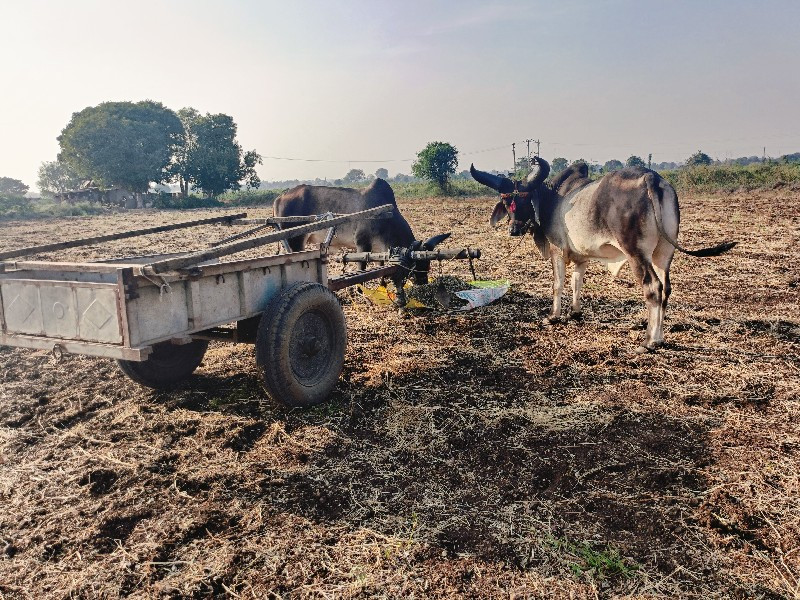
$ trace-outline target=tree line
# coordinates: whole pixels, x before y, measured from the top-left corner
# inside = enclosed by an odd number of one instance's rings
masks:
[[[255,150],[244,151],[236,138],[237,126],[232,117],[224,114],[202,114],[191,106],[175,112],[158,102],[148,100],[139,102],[107,102],[75,112],[58,137],[60,151],[55,161],[43,163],[39,169],[38,186],[43,193],[56,194],[74,190],[87,180],[100,187],[126,189],[136,193],[146,192],[151,183],[178,183],[182,196],[187,197],[191,189],[199,190],[210,198],[226,191],[240,189],[243,182],[249,187],[257,187],[260,183],[255,167],[263,161]]]

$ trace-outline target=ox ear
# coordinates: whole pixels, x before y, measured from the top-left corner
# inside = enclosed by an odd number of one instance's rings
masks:
[[[470,172],[473,178],[480,183],[493,189],[496,191],[500,192],[504,184],[507,179],[503,177],[480,171],[474,168],[474,164],[470,166]]]
[[[436,246],[445,240],[450,237],[451,233],[444,233],[432,237],[422,243],[422,248],[426,250],[430,251],[434,250]]]
[[[503,218],[508,217],[508,212],[506,208],[504,203],[501,201],[496,204],[490,219],[490,225],[495,228],[497,225]]]

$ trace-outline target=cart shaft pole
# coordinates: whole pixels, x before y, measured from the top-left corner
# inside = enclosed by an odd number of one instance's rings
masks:
[[[215,258],[232,254],[298,236],[362,218],[391,212],[395,207],[390,204],[330,219],[293,227],[254,238],[227,243],[212,249],[191,253],[183,256],[155,262],[145,266],[142,271],[148,274],[157,274],[191,267],[199,263]]]

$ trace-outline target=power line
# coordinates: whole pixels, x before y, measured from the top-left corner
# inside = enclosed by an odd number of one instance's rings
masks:
[[[383,163],[410,162],[416,160],[416,157],[412,158],[394,159],[369,159],[365,160],[353,159],[327,159],[307,158],[268,156],[262,156],[262,159],[278,160],[302,162],[339,163]],[[459,156],[465,156],[495,151],[508,148],[508,144],[494,147],[466,152],[459,152]]]
[[[768,136],[731,138],[712,140],[696,140],[689,142],[668,144],[652,143],[644,144],[649,148],[661,149],[678,148],[683,149],[705,144],[737,142],[752,142],[775,139],[800,139],[800,133],[789,133],[780,135]],[[412,162],[417,157],[409,158],[385,159],[333,159],[308,158],[273,156],[262,156],[263,159],[298,162],[323,163],[341,164],[346,163],[376,164],[389,163]],[[551,148],[556,146],[597,148],[622,148],[629,149],[634,148],[640,144],[624,143],[620,144],[598,143],[591,143],[550,141],[546,142]],[[536,155],[539,155],[540,140],[525,139],[515,141],[502,145],[465,152],[459,152],[459,156],[467,156],[508,149],[510,144],[513,154],[516,143],[527,144],[528,149],[532,141],[537,147]]]

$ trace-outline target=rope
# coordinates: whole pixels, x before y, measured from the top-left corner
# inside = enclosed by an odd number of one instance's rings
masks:
[[[162,282],[161,285],[156,281],[143,273],[142,276],[147,280],[159,288],[159,300],[161,301],[165,293],[171,293],[171,288],[169,284],[163,276],[159,276]]]

